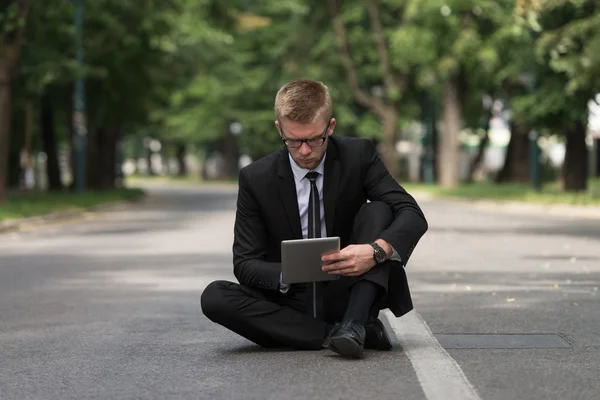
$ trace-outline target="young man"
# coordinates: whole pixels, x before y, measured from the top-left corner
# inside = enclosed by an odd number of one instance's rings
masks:
[[[389,308],[398,318],[413,308],[404,268],[416,244],[428,228],[425,217],[414,199],[391,177],[370,141],[365,139],[332,136],[336,125],[329,93],[324,83],[308,80],[293,80],[280,88],[275,101],[275,124],[285,147],[251,164],[240,171],[233,249],[234,273],[240,284],[218,280],[207,286],[201,297],[202,310],[209,319],[264,347],[292,347],[300,349],[320,349],[324,347],[346,357],[360,358],[364,348],[388,350],[392,345],[383,325],[377,318],[379,310]],[[298,284],[286,285],[281,282],[281,242],[287,239],[340,236],[342,251],[323,257],[323,270],[340,275],[340,279],[314,284]]]

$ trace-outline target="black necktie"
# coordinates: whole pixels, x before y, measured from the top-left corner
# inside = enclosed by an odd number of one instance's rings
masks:
[[[320,202],[318,189],[316,185],[316,180],[319,174],[315,171],[307,173],[306,177],[310,182],[311,187],[308,208],[308,238],[321,238],[321,233]]]
[[[316,180],[319,174],[320,173],[312,171],[306,174],[306,177],[310,182],[311,187],[308,208],[308,238],[321,238],[321,224],[320,201],[318,189],[316,185]],[[322,319],[322,300],[323,286],[322,282],[313,282],[313,285],[309,285],[309,295],[312,301],[312,313],[315,318]]]

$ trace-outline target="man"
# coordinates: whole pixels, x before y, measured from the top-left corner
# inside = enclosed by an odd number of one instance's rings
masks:
[[[281,87],[275,99],[276,126],[285,147],[240,170],[233,248],[234,273],[239,283],[216,281],[207,286],[201,297],[202,310],[209,319],[264,347],[291,347],[301,349],[320,349],[324,347],[346,357],[360,358],[364,348],[388,350],[392,345],[383,325],[377,318],[379,310],[389,308],[398,318],[413,308],[404,268],[415,246],[428,227],[424,215],[415,201],[390,175],[378,156],[372,143],[365,139],[332,136],[336,124],[327,87],[319,82],[308,80],[294,80]],[[335,281],[286,285],[281,282],[281,241],[287,239],[340,236],[341,251],[323,257],[323,270],[341,277]]]

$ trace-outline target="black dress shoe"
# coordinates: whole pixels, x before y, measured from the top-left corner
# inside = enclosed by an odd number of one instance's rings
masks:
[[[362,358],[366,333],[364,325],[356,321],[348,321],[342,323],[337,330],[333,332],[326,348],[335,352],[345,357],[354,358]]]
[[[365,326],[366,334],[365,345],[363,346],[367,349],[385,350],[389,350],[393,348],[390,338],[383,324],[380,320],[375,318],[371,318]]]

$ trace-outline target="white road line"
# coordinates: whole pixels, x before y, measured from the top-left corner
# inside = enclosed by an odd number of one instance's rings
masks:
[[[412,364],[425,395],[428,400],[482,400],[457,363],[443,348],[436,339],[423,319],[416,311],[412,311],[398,319],[387,309],[384,314]]]

